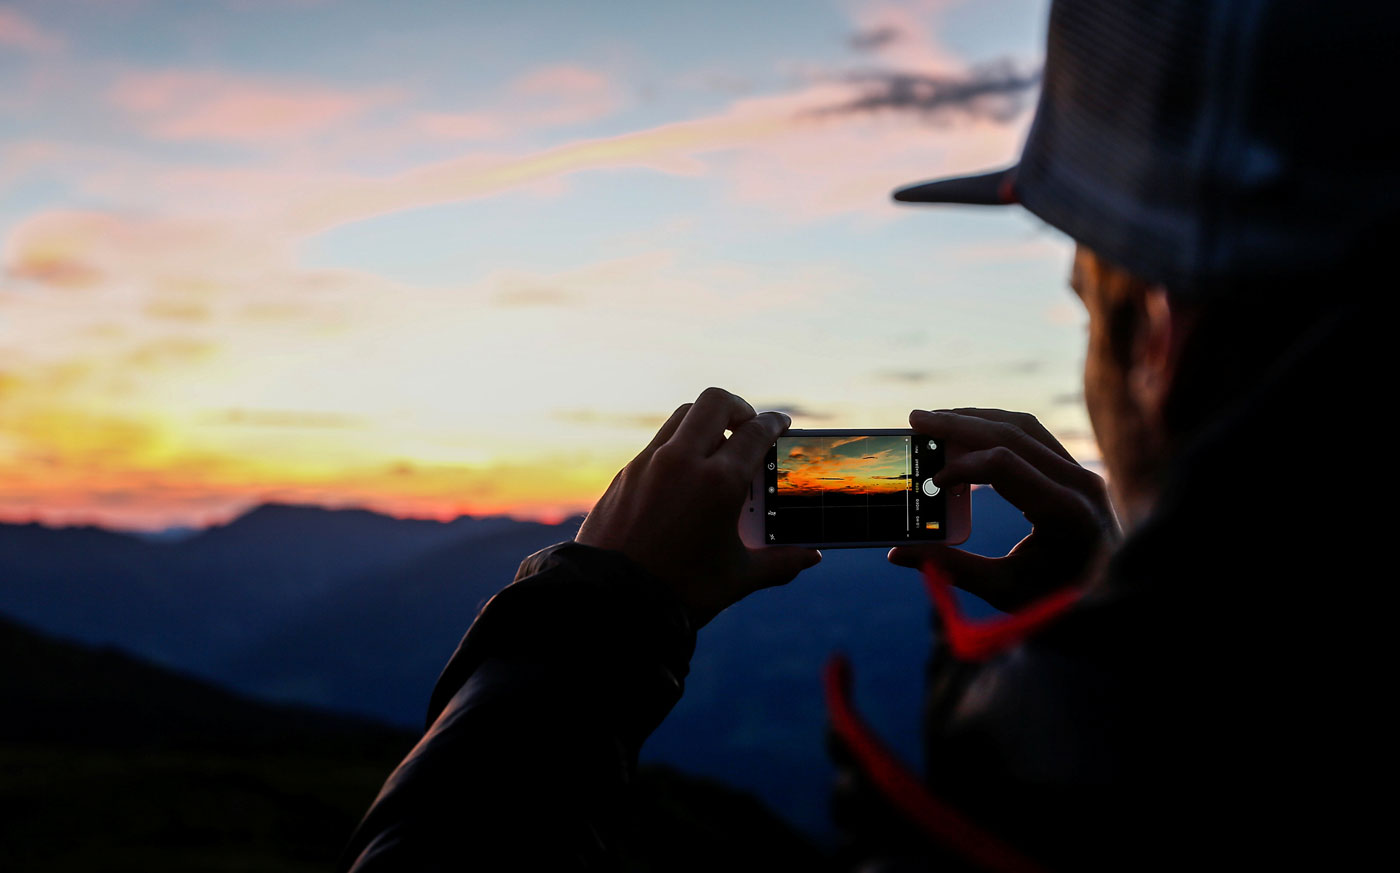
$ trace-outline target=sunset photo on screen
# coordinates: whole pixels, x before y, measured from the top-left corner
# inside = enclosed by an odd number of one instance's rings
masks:
[[[779,493],[784,496],[811,497],[836,495],[848,497],[901,493],[907,489],[909,479],[908,438],[903,436],[848,436],[844,437],[805,437],[798,440],[780,440],[778,467]]]

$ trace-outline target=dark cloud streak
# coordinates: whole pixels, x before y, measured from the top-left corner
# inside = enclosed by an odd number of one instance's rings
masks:
[[[848,82],[862,86],[864,93],[854,100],[813,110],[809,114],[821,116],[870,114],[880,112],[903,112],[935,117],[959,113],[1005,123],[1014,119],[1025,109],[1026,97],[1041,82],[1040,70],[1029,72],[1019,70],[1010,60],[972,68],[965,76],[938,76],[890,71],[874,71],[851,73],[845,77]]]
[[[780,402],[770,404],[754,405],[758,411],[773,411],[784,412],[794,419],[801,418],[817,421],[834,419],[835,415],[829,412],[814,409],[795,403]]]
[[[875,372],[873,376],[877,381],[913,384],[942,381],[949,378],[949,373],[937,370],[911,370],[886,370]]]
[[[586,409],[567,409],[555,411],[552,415],[554,419],[576,424],[648,430],[655,430],[665,422],[667,416],[648,413],[629,413],[603,412]]]
[[[902,40],[905,36],[905,32],[900,28],[887,25],[854,32],[848,39],[849,46],[857,52],[875,52],[895,42]]]

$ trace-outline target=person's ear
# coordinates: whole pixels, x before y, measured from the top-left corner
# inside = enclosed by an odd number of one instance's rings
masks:
[[[1165,289],[1154,285],[1143,294],[1128,379],[1128,390],[1140,411],[1159,431],[1164,426],[1166,410],[1175,385],[1180,363],[1182,348],[1190,326],[1187,314],[1181,307],[1173,305]]]

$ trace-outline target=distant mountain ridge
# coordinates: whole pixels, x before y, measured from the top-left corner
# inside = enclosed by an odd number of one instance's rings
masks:
[[[505,518],[461,518],[448,523],[397,519],[368,511],[271,504],[260,506],[230,523],[175,542],[156,542],[94,528],[48,528],[37,524],[0,526],[0,612],[56,635],[85,642],[118,646],[165,665],[226,682],[222,665],[258,644],[271,629],[353,580],[394,570],[452,542],[468,542],[525,524],[537,530],[540,526]]]
[[[0,525],[0,612],[59,637],[119,648],[261,699],[308,704],[412,729],[421,728],[429,690],[482,603],[511,580],[521,559],[542,547],[574,536],[578,520],[552,525],[498,518],[465,518],[446,523],[395,519],[366,511],[271,505],[259,508],[227,525],[175,542],[153,542],[90,528],[50,529],[35,525]],[[928,648],[928,606],[916,573],[889,565],[877,550],[831,550],[821,564],[786,587],[763,591],[723,614],[702,631],[684,699],[644,749],[644,757],[753,791],[809,833],[826,828],[826,769],[822,738],[824,718],[816,676],[831,650],[845,650],[855,663],[858,701],[874,725],[906,756],[915,756],[922,669]],[[1020,513],[987,488],[974,493],[972,551],[1003,554],[1030,528]]]

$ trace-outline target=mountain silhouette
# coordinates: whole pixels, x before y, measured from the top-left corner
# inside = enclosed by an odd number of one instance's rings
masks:
[[[395,519],[360,510],[265,505],[231,523],[176,542],[154,542],[94,529],[50,529],[35,525],[0,525],[0,611],[55,636],[119,649],[263,701],[306,704],[415,731],[421,728],[428,695],[439,672],[484,601],[510,581],[524,556],[576,533],[577,519],[556,526],[501,518],[464,518],[448,523]],[[716,779],[754,793],[812,834],[828,828],[826,806],[829,771],[823,746],[824,719],[817,676],[832,650],[846,651],[856,667],[858,701],[873,725],[904,755],[915,760],[924,661],[929,647],[929,607],[916,573],[889,565],[878,550],[829,550],[823,562],[786,587],[758,592],[703,628],[684,698],[643,750],[644,760]],[[972,551],[1003,554],[1029,530],[1023,516],[988,488],[974,492]]]

